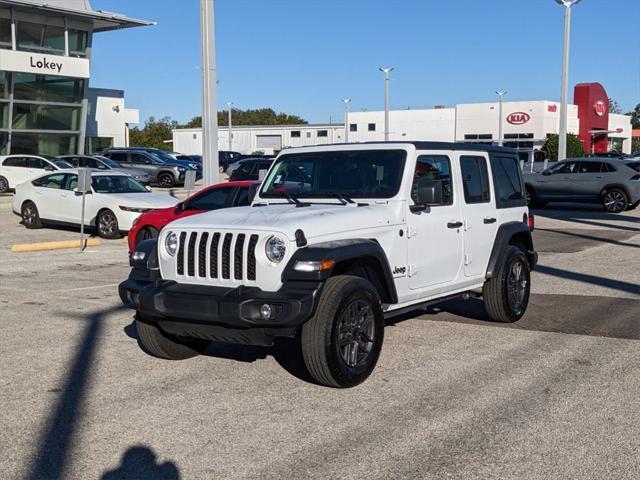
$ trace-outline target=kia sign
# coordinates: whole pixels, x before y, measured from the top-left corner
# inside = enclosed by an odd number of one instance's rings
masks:
[[[594,103],[593,108],[596,115],[600,117],[604,116],[606,112],[607,107],[603,101],[599,100]]]
[[[531,119],[530,115],[524,112],[516,112],[509,114],[506,119],[508,123],[515,125],[521,125],[526,123]]]

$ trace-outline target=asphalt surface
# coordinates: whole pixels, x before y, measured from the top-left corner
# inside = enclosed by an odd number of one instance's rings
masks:
[[[104,240],[101,246],[82,253],[72,250],[15,254],[8,251],[12,243],[77,238],[77,231],[56,229],[26,231],[7,207],[10,197],[0,197],[0,310],[2,374],[0,378],[0,470],[3,478],[378,478],[639,479],[640,470],[640,210],[610,217],[594,208],[552,208],[539,211],[534,241],[540,251],[540,268],[533,276],[533,293],[527,315],[515,325],[490,323],[479,300],[445,302],[389,322],[379,364],[369,380],[354,389],[336,390],[313,385],[303,366],[296,341],[284,341],[271,348],[213,344],[206,355],[178,363],[145,356],[137,344],[132,312],[121,308],[115,287],[128,273],[125,242]]]

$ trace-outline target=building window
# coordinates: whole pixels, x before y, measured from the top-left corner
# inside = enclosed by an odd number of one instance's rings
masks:
[[[483,144],[492,145],[492,134],[465,134],[464,139],[466,143],[477,144]]]
[[[17,129],[30,129],[59,130],[76,131],[80,130],[80,119],[81,107],[75,107],[32,104],[14,103],[13,114],[12,128]]]
[[[317,133],[317,137],[328,137],[328,131],[326,130],[318,130]]]
[[[19,133],[14,131],[12,135],[11,146],[11,154],[31,154],[36,155],[41,154],[57,156],[59,155],[74,154],[77,152],[77,145],[78,135],[41,134],[37,133]]]
[[[374,123],[369,123],[368,126],[368,131],[376,131],[376,124]]]
[[[461,156],[460,163],[462,172],[464,191],[465,202],[468,204],[479,203],[486,203],[490,201],[490,192],[488,175],[488,171],[485,158],[480,156]]]
[[[75,103],[80,103],[83,98],[84,90],[84,79],[78,79],[45,75],[39,75],[23,73],[13,73],[14,81],[14,98],[17,100],[40,101]]]
[[[357,124],[353,123],[349,125],[349,128],[350,132],[357,132]]]
[[[311,138],[311,132],[306,132],[306,136],[307,138]]]
[[[0,18],[0,48],[7,49],[12,49],[11,38],[11,19]]]
[[[517,149],[524,149],[529,150],[533,149],[534,144],[533,141],[534,136],[533,133],[515,133],[510,134],[505,134],[504,136],[505,142],[503,143],[505,147]]]
[[[72,29],[68,29],[69,43],[69,56],[85,57],[88,43],[88,32],[80,30]]]
[[[0,128],[3,129],[8,129],[9,127],[9,114],[10,104],[7,102],[0,102]]]
[[[18,50],[42,52],[48,52],[58,54],[64,54],[65,50],[64,28],[50,25],[45,25],[22,21],[17,21],[17,36]]]
[[[113,138],[109,137],[87,137],[85,141],[85,148],[86,152],[99,152],[106,149],[113,147]]]
[[[299,131],[291,131],[291,137],[293,138],[297,138],[301,137],[301,131],[297,130]]]

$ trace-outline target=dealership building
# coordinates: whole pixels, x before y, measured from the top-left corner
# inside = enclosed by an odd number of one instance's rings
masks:
[[[538,152],[549,135],[558,133],[560,121],[560,102],[545,100],[504,102],[502,106],[502,119],[499,114],[500,106],[498,102],[461,104],[451,107],[440,106],[428,109],[391,110],[389,123],[390,141],[423,140],[495,144],[499,142],[500,121],[502,125],[504,145],[521,150],[524,159],[528,160]],[[568,105],[568,132],[578,135],[587,153],[614,150],[630,154],[632,133],[630,116],[609,113],[608,98],[604,88],[599,83],[577,84],[574,90],[574,104]],[[345,142],[344,124],[322,125],[238,126],[232,128],[231,148],[242,153],[249,153],[260,150],[270,153],[289,147]],[[349,128],[348,142],[384,141],[384,111],[362,111],[350,113],[348,117]],[[200,154],[202,146],[201,129],[178,129],[173,131],[173,149],[178,152]],[[220,126],[218,133],[218,147],[222,150],[229,149],[229,128]]]
[[[123,91],[89,88],[93,33],[149,25],[154,23],[130,18],[118,14],[92,10],[89,0],[0,0],[0,154],[21,153],[57,155],[97,150],[107,146],[126,146],[129,124],[139,122],[137,110],[125,108]]]

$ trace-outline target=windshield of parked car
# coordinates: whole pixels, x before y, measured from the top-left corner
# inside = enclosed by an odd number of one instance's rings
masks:
[[[347,151],[333,151],[286,154],[279,157],[272,168],[261,189],[260,196],[266,198],[275,198],[284,196],[303,197],[332,197],[339,195],[349,198],[391,198],[398,192],[402,178],[406,155],[405,150],[349,150]]]
[[[122,168],[120,164],[113,160],[96,154],[95,158],[99,160],[105,164],[106,165],[112,168]]]
[[[70,163],[64,160],[56,160],[53,162],[58,168],[62,169],[66,169],[73,168],[75,167]]]
[[[129,176],[121,175],[100,175],[98,176],[93,176],[92,183],[93,190],[97,193],[103,193],[107,194],[112,193],[149,193],[149,191],[141,184]]]
[[[147,152],[165,162],[172,162],[176,160],[174,157],[167,153],[161,150],[155,149],[153,150],[148,150]]]

